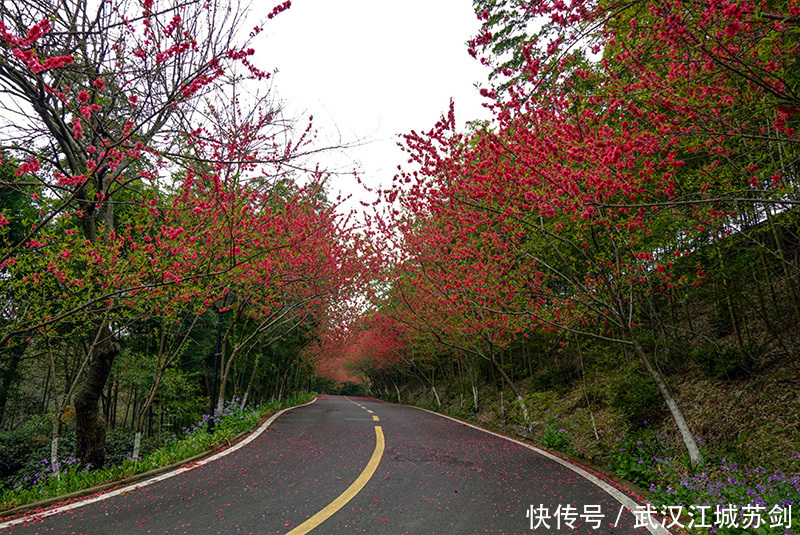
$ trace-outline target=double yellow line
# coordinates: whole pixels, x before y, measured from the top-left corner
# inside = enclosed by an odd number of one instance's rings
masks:
[[[353,498],[361,491],[374,474],[381,460],[385,447],[385,441],[381,426],[375,426],[376,440],[375,448],[370,459],[365,468],[354,482],[339,496],[328,505],[313,516],[289,532],[287,535],[302,535],[306,534],[326,520],[347,504]],[[373,414],[373,419],[377,421],[378,417]],[[357,405],[366,410],[368,409],[354,402]]]

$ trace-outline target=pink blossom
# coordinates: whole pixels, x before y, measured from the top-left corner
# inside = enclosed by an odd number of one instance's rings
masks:
[[[28,162],[21,163],[15,173],[16,176],[21,176],[25,174],[36,172],[40,169],[40,163],[35,157],[31,157]]]

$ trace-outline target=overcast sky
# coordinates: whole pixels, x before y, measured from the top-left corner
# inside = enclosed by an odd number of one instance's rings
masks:
[[[398,165],[404,163],[403,153],[396,148],[397,134],[430,129],[448,107],[450,98],[455,100],[456,118],[460,126],[473,119],[488,117],[474,84],[486,78],[486,71],[467,52],[465,42],[478,31],[478,25],[469,0],[292,0],[292,7],[265,26],[265,39],[258,44],[260,66],[279,70],[273,81],[274,89],[284,102],[287,114],[301,118],[312,114],[322,142],[335,145],[362,143],[359,147],[320,156],[323,166],[344,171],[358,169],[364,181],[372,187],[389,185]],[[334,177],[330,190],[333,198],[341,190],[346,193],[359,191],[350,177]],[[256,0],[256,4],[271,10],[272,3]]]

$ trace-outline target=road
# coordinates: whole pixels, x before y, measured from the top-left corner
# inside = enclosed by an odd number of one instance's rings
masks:
[[[43,517],[26,518],[24,524],[0,524],[1,534],[89,534],[93,535],[140,534],[248,534],[357,533],[380,534],[562,533],[667,534],[666,530],[635,528],[636,518],[619,500],[633,508],[635,504],[601,479],[592,482],[577,471],[518,443],[425,411],[363,398],[321,396],[316,402],[283,413],[262,434],[233,453],[171,477],[72,509]]]

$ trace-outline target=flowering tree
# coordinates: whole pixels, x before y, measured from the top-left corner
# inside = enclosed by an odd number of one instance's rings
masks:
[[[217,116],[210,96],[247,78],[259,81],[270,76],[249,62],[253,52],[246,41],[237,43],[245,10],[206,2],[145,2],[64,3],[30,2],[0,7],[0,86],[5,95],[2,146],[6,164],[16,168],[14,180],[1,184],[28,196],[40,213],[19,239],[4,243],[0,265],[7,277],[17,278],[15,302],[33,301],[37,307],[7,318],[1,338],[4,346],[28,332],[64,321],[82,323],[95,344],[74,398],[77,419],[78,454],[85,464],[104,464],[104,427],[97,403],[119,347],[111,330],[115,320],[158,308],[157,304],[134,309],[144,296],[164,296],[163,288],[220,272],[214,256],[224,253],[229,260],[235,244],[205,248],[199,244],[213,217],[227,211],[221,193],[230,183],[228,173],[252,172],[259,164],[285,162],[298,152],[297,144],[278,142],[286,127],[275,123],[276,112],[265,101],[226,130],[228,137],[204,138],[200,123]],[[175,196],[171,206],[163,203],[175,178],[180,182],[182,195]],[[218,147],[202,160],[196,160],[198,145]],[[193,284],[182,297],[199,293],[202,285]],[[271,18],[291,4],[286,1],[267,15]],[[9,224],[10,212],[0,215],[0,227]],[[223,271],[228,273],[241,259],[236,258]],[[250,33],[250,39],[261,31],[260,25]],[[202,180],[193,180],[202,166]]]
[[[419,180],[402,199],[406,219],[397,222],[405,258],[397,267],[390,294],[393,305],[384,312],[406,329],[418,346],[421,340],[429,340],[448,352],[488,361],[515,396],[526,425],[530,425],[530,417],[522,394],[498,361],[500,351],[527,329],[528,325],[519,315],[507,314],[504,310],[516,306],[516,294],[508,282],[518,260],[513,236],[499,237],[508,228],[498,227],[490,214],[471,209],[453,197],[453,177],[445,167],[434,171],[435,161],[428,159],[422,162],[423,169],[443,179],[439,181]],[[420,138],[409,137],[410,145]],[[448,142],[446,146],[457,151],[456,147]]]
[[[710,2],[482,2],[474,2],[484,30],[471,42],[471,53],[495,68],[496,88],[482,90],[494,111],[494,123],[466,138],[454,133],[452,114],[428,133],[408,135],[406,144],[420,170],[400,177],[411,189],[398,188],[389,195],[404,197],[405,217],[396,223],[407,238],[417,228],[420,241],[406,250],[420,278],[427,280],[448,320],[464,310],[483,328],[506,324],[511,338],[523,332],[519,320],[524,317],[530,328],[556,329],[630,346],[662,394],[693,462],[701,458],[692,433],[666,382],[641,344],[639,326],[649,296],[701,284],[708,274],[701,264],[689,275],[684,266],[699,249],[714,244],[750,222],[769,219],[776,209],[786,210],[797,204],[795,190],[796,112],[797,5],[790,3]],[[780,241],[776,239],[777,255],[782,258]]]

